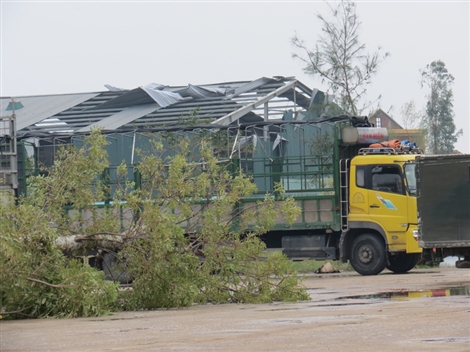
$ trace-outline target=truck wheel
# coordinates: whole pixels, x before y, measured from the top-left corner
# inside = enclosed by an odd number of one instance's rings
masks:
[[[386,265],[385,248],[384,241],[377,236],[369,233],[368,233],[357,236],[353,242],[351,252],[350,262],[355,271],[362,275],[376,275],[383,271]]]
[[[387,255],[388,259],[386,264],[386,268],[393,272],[398,274],[401,273],[405,273],[414,268],[420,259],[422,255],[420,253],[412,254],[401,253],[396,255],[392,255],[389,251]]]

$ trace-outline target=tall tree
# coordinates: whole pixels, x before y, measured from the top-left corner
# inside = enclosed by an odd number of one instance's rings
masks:
[[[419,128],[424,116],[423,112],[417,110],[415,102],[411,100],[402,105],[400,109],[400,113],[404,129],[406,130],[415,129]]]
[[[427,144],[427,151],[433,154],[447,154],[452,152],[455,144],[462,133],[462,129],[456,132],[456,127],[454,123],[453,100],[453,93],[451,87],[454,81],[454,77],[448,72],[444,62],[437,60],[426,66],[421,72],[422,77],[421,86],[426,86],[431,90],[427,96],[426,113],[423,120],[423,126],[426,130]]]
[[[306,64],[304,72],[321,78],[322,82],[326,82],[341,108],[347,113],[355,115],[359,114],[367,108],[371,107],[372,102],[364,102],[362,98],[366,97],[367,87],[371,82],[372,76],[376,73],[381,62],[390,53],[381,54],[381,46],[372,54],[366,53],[365,44],[360,42],[358,33],[361,24],[356,13],[356,7],[354,2],[347,0],[342,0],[335,9],[328,4],[331,11],[331,16],[327,18],[320,14],[315,14],[322,24],[322,32],[314,49],[308,49],[305,43],[295,34],[291,39],[294,46],[303,53],[291,55],[299,59]]]

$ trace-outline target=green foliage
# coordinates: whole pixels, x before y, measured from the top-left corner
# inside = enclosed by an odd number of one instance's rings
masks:
[[[65,257],[57,245],[59,235],[72,233],[70,229],[66,227],[71,221],[63,210],[64,205],[72,203],[83,205],[100,196],[98,190],[90,186],[96,175],[96,169],[102,170],[104,156],[102,152],[103,138],[95,131],[86,141],[87,145],[80,150],[65,148],[60,152],[55,167],[49,171],[49,177],[39,176],[31,178],[31,192],[29,196],[10,202],[0,203],[0,218],[2,226],[0,258],[0,274],[2,278],[2,284],[0,288],[2,315],[9,317],[45,317],[49,316],[70,317],[102,315],[109,311],[110,304],[117,298],[116,285],[105,281],[102,273],[76,260]]]
[[[462,130],[456,131],[456,127],[454,123],[453,100],[453,93],[451,87],[455,78],[448,72],[444,62],[437,60],[428,65],[421,71],[422,77],[421,86],[427,85],[430,91],[427,97],[426,114],[422,122],[423,127],[426,131],[427,152],[434,154],[448,154],[452,152],[455,144],[463,132]]]
[[[322,22],[322,33],[317,40],[317,44],[313,50],[309,49],[305,43],[295,34],[291,39],[292,44],[302,53],[291,55],[306,64],[304,71],[314,77],[320,77],[323,83],[327,83],[337,102],[344,112],[353,115],[357,115],[373,104],[370,103],[360,105],[366,95],[367,87],[376,73],[382,60],[389,56],[389,52],[381,56],[381,47],[371,55],[365,52],[365,44],[361,43],[359,39],[360,22],[356,13],[356,7],[353,1],[342,0],[336,8],[330,6],[331,19],[317,13],[316,17]]]
[[[238,172],[234,172],[214,156],[211,135],[206,138],[195,138],[179,141],[177,154],[170,156],[163,149],[142,156],[142,162],[138,167],[144,181],[138,190],[129,189],[124,198],[134,212],[139,212],[139,218],[128,232],[139,234],[139,238],[126,244],[122,250],[128,271],[133,280],[133,292],[126,294],[122,304],[124,309],[152,309],[162,307],[184,307],[195,303],[268,302],[275,300],[288,300],[307,299],[307,295],[290,269],[286,258],[281,255],[267,259],[263,257],[264,245],[258,237],[274,225],[274,220],[278,213],[274,195],[268,195],[257,203],[248,207],[243,207],[241,200],[257,191],[252,181]],[[301,210],[288,198],[279,208],[287,220],[293,222]],[[276,187],[276,193],[284,191]]]
[[[257,191],[254,183],[225,162],[221,163],[214,155],[211,135],[188,138],[180,135],[170,140],[154,138],[154,150],[142,153],[142,161],[136,168],[142,181],[139,187],[125,179],[128,172],[125,162],[115,167],[117,180],[109,180],[109,163],[105,150],[106,138],[94,130],[80,148],[64,147],[60,151],[53,167],[43,171],[43,175],[31,177],[28,195],[0,206],[0,217],[2,225],[0,263],[1,285],[1,314],[10,317],[72,317],[101,315],[112,309],[144,309],[184,307],[197,303],[258,302],[307,299],[305,291],[285,257],[280,254],[267,258],[263,254],[265,247],[258,236],[268,231],[279,211],[292,223],[301,211],[289,197],[282,203],[275,197],[284,192],[280,187],[257,202],[245,207],[242,200]],[[132,289],[118,292],[116,284],[106,281],[103,273],[74,258],[87,255],[96,250],[117,253],[118,265],[110,270],[126,270],[126,276],[132,278]],[[95,205],[105,200],[109,203],[105,206]]]

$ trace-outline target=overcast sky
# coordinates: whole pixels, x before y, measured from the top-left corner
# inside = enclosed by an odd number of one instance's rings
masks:
[[[171,85],[201,84],[256,79],[263,76],[294,76],[311,88],[327,89],[320,82],[303,73],[301,62],[290,57],[295,50],[290,41],[295,32],[312,48],[322,28],[314,13],[328,14],[328,7],[324,2],[310,1],[257,2],[193,1],[145,1],[140,2],[94,1],[1,1],[1,96],[14,96],[104,91],[104,84],[130,89],[152,83]],[[464,130],[464,135],[455,146],[459,150],[470,154],[470,101],[469,82],[470,8],[468,0],[460,1],[357,1],[357,13],[362,23],[360,39],[372,53],[379,45],[391,55],[381,66],[368,91],[368,99],[374,99],[381,94],[381,107],[401,123],[400,107],[412,99],[420,109],[425,107],[427,90],[420,87],[420,70],[435,60],[442,60],[455,79],[453,87],[456,128]]]

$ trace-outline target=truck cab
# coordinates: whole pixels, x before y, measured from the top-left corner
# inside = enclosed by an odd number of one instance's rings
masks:
[[[408,271],[414,267],[420,258],[421,250],[413,234],[418,225],[416,197],[416,180],[414,171],[416,154],[390,148],[377,149],[373,148],[365,148],[360,150],[358,155],[351,160],[349,167],[348,208],[347,221],[343,222],[342,243],[343,261],[349,259],[354,269],[364,275],[373,275],[382,271],[385,267],[394,272],[400,273]]]

